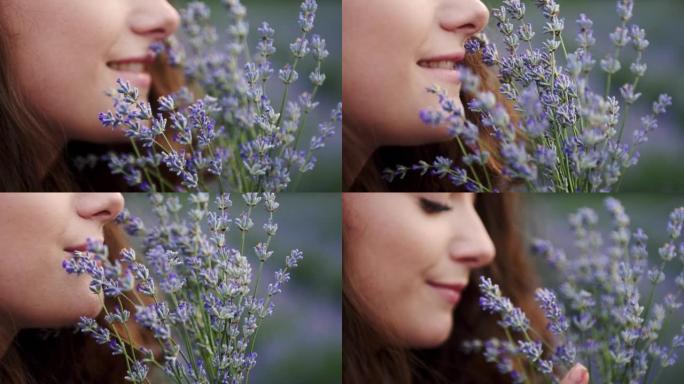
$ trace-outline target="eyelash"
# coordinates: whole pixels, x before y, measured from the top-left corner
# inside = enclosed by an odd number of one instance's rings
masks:
[[[430,214],[437,214],[443,212],[450,211],[452,208],[446,205],[439,203],[435,201],[424,198],[420,198],[421,207],[425,213]]]

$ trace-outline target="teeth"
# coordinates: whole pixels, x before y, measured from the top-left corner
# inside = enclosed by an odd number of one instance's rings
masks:
[[[457,64],[453,61],[422,61],[418,63],[422,67],[438,69],[444,69],[451,70],[455,69],[456,65]]]
[[[134,72],[139,73],[146,72],[145,64],[141,63],[108,63],[109,67],[115,70],[125,72]]]

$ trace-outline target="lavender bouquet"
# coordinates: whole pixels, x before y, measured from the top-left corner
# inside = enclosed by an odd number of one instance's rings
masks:
[[[272,282],[265,286],[262,277],[263,266],[274,253],[269,248],[278,228],[273,216],[279,205],[273,193],[247,193],[242,196],[246,206],[242,213],[231,218],[229,211],[232,204],[229,195],[219,195],[212,208],[207,194],[190,195],[186,217],[181,218],[183,210],[178,196],[151,195],[150,200],[159,223],[149,227],[125,210],[117,219],[130,235],[142,237],[142,253],[129,248],[122,250],[119,258],[111,263],[106,246],[90,241],[87,252],[77,251],[62,263],[66,272],[79,275],[85,273],[92,277],[91,292],[115,299],[118,304],[113,310],[105,308],[107,327],[101,325],[91,318],[83,317],[77,327],[79,331],[91,335],[97,343],[108,345],[114,355],[123,355],[129,370],[124,380],[134,383],[149,383],[148,373],[151,366],[159,368],[174,383],[246,383],[256,363],[255,341],[261,322],[274,311],[273,299],[290,279],[290,272],[302,258],[302,252],[296,249],[283,258],[283,266],[276,271]],[[264,233],[251,251],[247,247],[247,234],[253,227],[252,212],[261,207],[269,215],[262,227]],[[151,332],[156,343],[155,350],[133,344],[128,326],[133,321]],[[240,233],[239,246],[229,246],[225,236],[233,225]],[[254,279],[252,264],[247,258],[252,252],[258,265]],[[135,313],[131,314],[123,303],[135,305]]]
[[[130,138],[134,153],[109,153],[103,157],[113,174],[122,176],[128,184],[143,190],[171,191],[180,190],[207,190],[207,184],[211,181],[218,185],[219,191],[237,190],[242,192],[281,191],[288,187],[294,175],[311,171],[316,165],[315,152],[323,147],[341,123],[341,103],[332,111],[329,119],[318,124],[318,128],[306,145],[302,143],[308,115],[320,104],[314,98],[327,77],[322,70],[328,54],[325,40],[313,32],[317,8],[316,0],[304,0],[301,4],[298,22],[300,34],[290,45],[291,62],[283,65],[276,74],[283,87],[282,95],[273,102],[269,90],[270,81],[274,74],[275,31],[267,22],[262,23],[258,29],[260,37],[254,56],[250,52],[247,40],[249,26],[246,17],[246,8],[237,0],[222,0],[229,23],[225,38],[219,42],[217,27],[210,22],[211,10],[203,1],[192,1],[181,11],[185,45],[175,40],[153,47],[158,53],[165,52],[171,63],[181,67],[191,87],[158,99],[159,113],[154,116],[149,102],[138,100],[138,90],[121,80],[113,93],[114,109],[100,114],[99,119],[104,126],[122,130]],[[299,78],[298,67],[309,57],[313,62],[313,69],[308,75],[310,89],[293,98],[288,96],[292,86]],[[98,159],[78,159],[78,166],[83,166]],[[201,97],[197,97],[190,89],[196,90]]]
[[[671,104],[671,98],[663,93],[653,104],[650,113],[642,117],[629,142],[625,136],[625,126],[630,125],[629,110],[642,95],[637,91],[639,80],[645,75],[647,68],[643,55],[649,43],[642,28],[630,23],[633,15],[633,0],[617,0],[618,24],[609,37],[612,47],[598,62],[605,79],[604,88],[596,90],[590,78],[597,61],[592,54],[596,41],[591,20],[583,13],[576,22],[578,31],[575,37],[576,48],[571,52],[563,35],[566,20],[560,16],[560,7],[556,0],[535,0],[534,5],[542,12],[544,20],[542,44],[536,46],[534,27],[525,20],[526,8],[521,0],[504,0],[500,7],[492,9],[491,13],[505,45],[505,52],[501,53],[485,36],[468,40],[466,50],[472,54],[479,54],[484,64],[493,68],[497,74],[503,101],[483,88],[480,79],[469,68],[461,67],[462,90],[470,99],[466,108],[479,116],[482,128],[467,119],[464,112],[438,85],[427,89],[439,99],[441,109],[421,111],[421,120],[430,126],[446,125],[455,143],[463,154],[461,160],[441,156],[409,166],[401,165],[383,171],[384,177],[390,182],[413,171],[448,179],[455,185],[473,191],[497,191],[501,188],[553,192],[585,192],[618,190],[624,170],[637,164],[639,157],[638,146],[647,141],[648,134],[658,126],[657,119]],[[620,86],[618,99],[612,86],[616,75],[623,67],[623,53],[630,46],[635,53],[628,67],[634,78]],[[496,183],[489,174],[493,168],[500,168],[504,183]],[[495,156],[483,142],[483,135],[494,142]],[[508,110],[503,100],[513,107]]]
[[[508,375],[517,383],[530,382],[532,369],[550,382],[557,383],[564,373],[577,362],[583,363],[589,370],[593,382],[622,383],[656,383],[663,369],[678,362],[678,350],[684,347],[684,325],[678,334],[670,338],[664,338],[663,331],[673,319],[673,313],[681,308],[681,298],[684,288],[684,243],[680,239],[684,218],[684,206],[671,212],[667,227],[668,241],[658,249],[659,261],[655,266],[648,263],[647,236],[641,228],[631,233],[630,220],[619,201],[613,198],[607,198],[604,205],[612,218],[612,230],[605,248],[602,236],[596,227],[598,220],[596,212],[584,207],[569,217],[574,231],[578,252],[570,257],[547,241],[535,240],[532,247],[534,253],[545,258],[565,281],[556,292],[542,287],[536,291],[535,298],[546,317],[548,330],[555,340],[549,343],[531,327],[528,317],[500,292],[499,287],[486,277],[481,277],[479,286],[481,291],[480,307],[487,312],[500,316],[499,324],[506,332],[507,340],[475,340],[464,343],[465,351],[483,353],[486,360],[495,364],[501,373]],[[655,289],[666,281],[665,268],[679,270],[678,275],[667,289],[672,290],[659,300]]]

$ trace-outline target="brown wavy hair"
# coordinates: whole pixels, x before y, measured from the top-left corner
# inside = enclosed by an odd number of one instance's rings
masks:
[[[5,355],[0,357],[0,384],[55,384],[88,383],[109,384],[122,383],[127,371],[125,360],[122,356],[112,356],[108,346],[96,344],[91,337],[80,333],[74,333],[72,329],[64,329],[53,332],[35,329],[26,329],[20,331],[13,340]],[[121,249],[128,246],[128,240],[122,229],[114,224],[107,224],[104,229],[105,241],[109,248],[111,259],[117,259]],[[133,320],[129,320],[128,325],[131,345],[145,346],[158,354],[160,350],[150,333],[136,324]],[[104,302],[108,310],[113,310],[117,303],[108,297]],[[135,314],[135,309],[129,301],[124,301],[124,308]],[[97,318],[99,324],[104,324],[104,309]]]
[[[343,173],[344,190],[355,192],[409,191],[413,192],[422,191],[429,192],[464,191],[463,187],[457,187],[447,180],[428,176],[422,176],[417,172],[411,171],[402,179],[395,179],[391,184],[382,178],[381,171],[386,168],[393,168],[399,164],[408,166],[418,163],[421,159],[430,162],[434,160],[436,156],[443,156],[455,160],[455,164],[461,166],[460,159],[464,153],[451,141],[447,142],[414,146],[384,146],[376,149],[356,177]],[[480,89],[492,92],[496,96],[497,102],[505,107],[513,122],[517,121],[517,115],[511,103],[499,91],[500,83],[495,73],[485,66],[482,61],[482,56],[480,52],[473,54],[467,54],[463,63],[474,72],[481,80]],[[498,153],[497,144],[490,130],[482,125],[480,115],[471,111],[467,107],[464,108],[467,119],[480,127],[480,144],[483,150],[487,150],[492,155],[486,167],[486,171],[492,178],[493,186],[501,189],[506,181],[501,175],[502,163]],[[355,150],[356,146],[351,135],[347,135],[343,134],[343,163],[353,162],[354,157],[358,156]],[[464,106],[471,100],[472,96],[462,91],[459,96]],[[484,181],[484,171],[478,169],[477,175]]]
[[[438,348],[427,350],[411,350],[386,347],[379,332],[373,328],[358,304],[360,300],[358,292],[354,292],[343,269],[343,380],[344,384],[367,383],[394,383],[401,384],[424,383],[461,383],[474,384],[509,383],[511,378],[500,375],[494,365],[486,362],[480,354],[465,354],[460,347],[464,340],[498,338],[506,340],[506,336],[497,324],[497,318],[480,310],[478,302],[479,294],[477,284],[480,275],[490,276],[501,288],[503,293],[527,313],[532,325],[546,342],[551,342],[551,336],[545,329],[546,320],[534,301],[533,292],[538,285],[536,275],[525,254],[517,217],[517,196],[512,194],[483,194],[477,196],[476,209],[496,247],[496,257],[491,265],[472,272],[469,284],[463,292],[462,299],[453,314],[454,326],[448,341]],[[345,240],[343,228],[343,258]]]
[[[9,41],[11,32],[0,22],[0,124],[3,134],[0,147],[0,191],[24,192],[53,191],[124,191],[129,189],[120,177],[112,177],[106,165],[100,162],[94,168],[83,171],[76,170],[72,162],[75,157],[89,154],[102,155],[110,150],[132,152],[131,144],[106,145],[78,142],[66,142],[64,138],[57,137],[46,122],[47,118],[27,102],[16,81],[10,58],[11,53]],[[184,83],[182,70],[170,66],[165,55],[160,55],[151,67],[152,85],[149,96],[153,111],[157,110],[156,98],[177,91]]]

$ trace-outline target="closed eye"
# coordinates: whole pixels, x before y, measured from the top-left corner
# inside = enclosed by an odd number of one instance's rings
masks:
[[[451,210],[452,208],[450,206],[425,198],[420,198],[421,207],[425,213],[430,214],[435,214]]]

